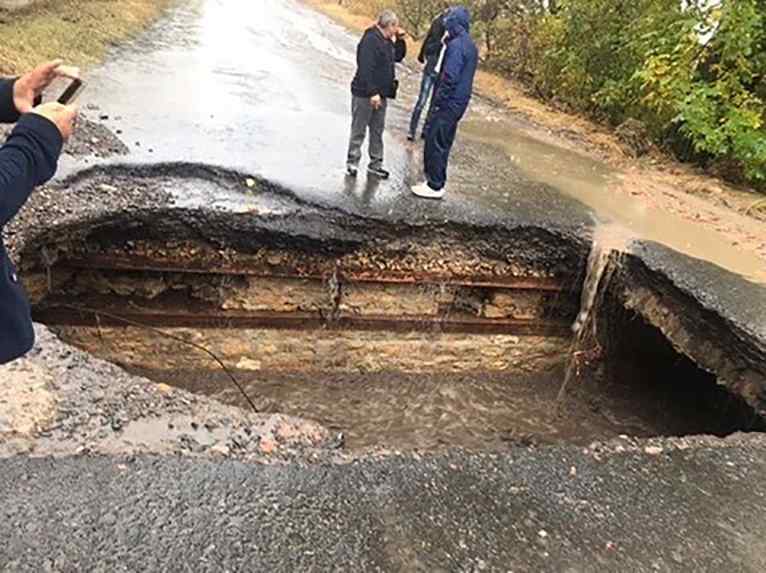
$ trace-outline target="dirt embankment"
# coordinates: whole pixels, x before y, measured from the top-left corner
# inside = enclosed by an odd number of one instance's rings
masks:
[[[684,209],[684,197],[702,198],[713,206],[729,211],[734,214],[766,222],[766,196],[749,189],[734,186],[695,167],[677,162],[660,150],[649,146],[647,152],[637,158],[630,141],[610,128],[595,123],[584,117],[556,109],[529,94],[516,82],[485,71],[479,71],[477,78],[477,91],[484,97],[505,108],[520,120],[519,128],[533,137],[570,149],[597,159],[625,172],[630,183],[614,191],[644,198],[650,206],[671,211],[688,220],[703,224],[710,222],[701,219],[694,202]],[[325,14],[338,23],[352,30],[360,30],[372,24],[372,15],[360,15],[332,0],[301,0],[307,5]],[[417,54],[417,46],[409,54]]]
[[[74,65],[85,66],[97,62],[111,45],[124,40],[143,29],[161,15],[174,0],[112,0],[107,2],[95,0],[58,0],[39,2],[25,9],[10,11],[0,9],[0,36],[3,40],[0,46],[0,75],[14,75],[27,70],[40,62],[60,57]]]

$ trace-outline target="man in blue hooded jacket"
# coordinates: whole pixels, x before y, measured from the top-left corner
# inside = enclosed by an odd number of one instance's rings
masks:
[[[451,9],[445,20],[445,26],[448,34],[446,50],[441,73],[432,104],[432,115],[427,129],[424,153],[424,166],[426,181],[412,188],[412,192],[419,197],[440,199],[444,196],[449,155],[456,135],[458,123],[466,112],[471,99],[475,74],[478,63],[478,50],[469,34],[470,24],[470,14],[465,7],[459,6]]]

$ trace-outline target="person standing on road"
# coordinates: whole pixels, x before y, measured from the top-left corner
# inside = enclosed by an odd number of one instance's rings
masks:
[[[414,141],[422,113],[428,102],[437,80],[439,71],[437,66],[441,52],[443,48],[446,31],[444,21],[449,11],[448,7],[434,19],[424,40],[417,60],[424,65],[419,96],[412,112],[407,140]],[[425,138],[425,128],[422,136]],[[428,124],[428,118],[425,123]]]
[[[458,123],[463,117],[472,97],[473,83],[478,62],[478,50],[469,34],[470,24],[470,15],[466,7],[460,6],[451,9],[445,20],[445,26],[448,34],[446,51],[432,106],[432,116],[427,127],[424,154],[424,166],[426,181],[412,188],[412,192],[417,196],[425,198],[440,199],[444,196],[447,177],[447,168],[450,152],[456,135]]]
[[[53,103],[37,105],[42,92],[58,76],[75,74],[76,70],[70,68],[66,73],[59,60],[39,66],[20,78],[0,81],[0,123],[17,123],[4,145],[0,149],[0,232],[26,202],[34,188],[50,179],[55,173],[63,143],[72,133],[77,112],[74,107]],[[0,234],[0,365],[9,362],[25,354],[34,345],[34,333],[29,304]]]
[[[389,178],[389,173],[383,167],[383,157],[384,153],[383,136],[388,99],[395,99],[398,85],[395,75],[395,64],[402,61],[406,54],[406,43],[404,39],[404,31],[400,29],[398,18],[392,10],[384,10],[380,15],[376,25],[366,30],[357,48],[357,70],[351,86],[352,96],[352,123],[350,140],[347,157],[347,172],[349,176],[356,177],[361,156],[361,148],[369,128],[369,150],[370,162],[368,166],[368,173],[382,179]]]

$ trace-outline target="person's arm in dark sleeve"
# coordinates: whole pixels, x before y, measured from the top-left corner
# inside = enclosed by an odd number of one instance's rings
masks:
[[[380,86],[375,85],[374,79],[374,75],[376,48],[376,41],[373,34],[367,33],[362,37],[358,52],[358,75],[361,86],[367,93],[369,97],[380,95],[382,91]]]
[[[15,106],[13,94],[15,79],[2,79],[0,82],[0,123],[15,123],[19,118],[19,114]]]
[[[14,99],[14,88],[17,78],[11,79],[0,79],[0,123],[14,123],[19,120],[20,115],[16,107]],[[42,96],[38,96],[34,102],[35,107],[42,102]]]
[[[27,200],[35,187],[47,181],[55,174],[58,158],[62,150],[63,140],[60,132],[56,125],[46,118],[31,112],[21,117],[5,144],[0,149],[0,226],[4,226],[19,210]]]
[[[438,20],[434,20],[431,24],[427,33],[422,43],[420,51],[418,57],[418,61],[422,64],[426,63],[426,58],[431,55],[430,51],[430,47],[433,43],[434,39],[435,30]],[[441,41],[440,37],[437,41]]]
[[[455,93],[459,79],[463,69],[463,59],[461,50],[457,43],[453,41],[447,44],[442,70],[435,95],[433,104],[436,109],[443,108],[451,100]]]
[[[407,46],[406,42],[404,38],[397,38],[394,44],[394,60],[398,63],[404,60],[407,52]]]

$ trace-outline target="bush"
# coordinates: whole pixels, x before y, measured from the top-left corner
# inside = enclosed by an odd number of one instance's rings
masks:
[[[720,3],[688,1],[683,5],[677,0],[562,0],[555,11],[527,12],[502,21],[491,66],[531,85],[542,97],[555,98],[575,110],[584,111],[617,125],[630,118],[642,121],[654,139],[703,162],[739,164],[747,180],[758,185],[766,184],[766,130],[764,126],[766,95],[766,0],[724,0]]]

